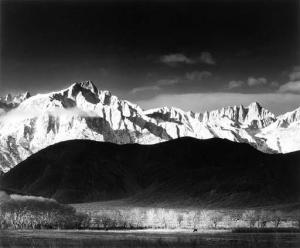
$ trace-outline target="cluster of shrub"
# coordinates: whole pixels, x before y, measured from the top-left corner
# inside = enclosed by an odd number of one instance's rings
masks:
[[[54,200],[40,197],[30,197],[15,195],[9,196],[2,192],[0,195],[0,229],[71,229],[88,228],[90,220],[88,214],[77,213],[75,209],[68,205],[64,205],[60,204]]]

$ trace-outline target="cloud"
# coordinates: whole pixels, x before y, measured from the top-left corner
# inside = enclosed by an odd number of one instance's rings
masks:
[[[289,82],[285,84],[281,85],[278,91],[278,92],[283,93],[289,93],[296,94],[300,94],[300,81],[296,81],[294,82]]]
[[[274,88],[278,88],[279,87],[279,83],[275,81],[273,81],[269,82],[266,78],[262,77],[258,78],[253,77],[249,77],[246,82],[246,85],[249,87],[261,86],[264,85],[268,86],[274,90]],[[245,85],[245,82],[241,80],[233,80],[229,82],[227,88],[230,89],[239,88],[244,85]]]
[[[193,71],[185,74],[184,76],[178,77],[171,79],[163,79],[156,81],[156,82],[149,85],[138,87],[133,88],[131,91],[132,94],[135,94],[139,92],[148,91],[158,91],[162,89],[163,87],[173,85],[178,84],[184,81],[184,80],[193,81],[200,81],[207,78],[212,76],[212,73],[207,71]]]
[[[214,65],[216,64],[215,60],[211,54],[212,53],[206,52],[202,52],[199,57],[194,57],[192,58],[182,53],[178,53],[165,55],[161,56],[160,59],[161,62],[170,66],[175,66],[179,64],[194,64],[201,63],[210,65]]]
[[[214,59],[211,54],[212,53],[206,52],[202,52],[201,55],[198,60],[202,62],[203,63],[211,65],[215,65],[216,63]]]
[[[171,65],[175,65],[181,63],[189,64],[193,64],[196,63],[195,60],[192,59],[187,57],[187,56],[181,53],[175,53],[177,54],[172,54],[161,56],[160,61],[166,64]]]
[[[172,85],[179,83],[179,79],[177,78],[173,79],[163,79],[159,80],[153,84],[148,86],[146,86],[136,87],[131,90],[131,93],[135,94],[139,92],[146,91],[156,91],[161,90],[163,86],[167,86]]]
[[[160,86],[173,85],[179,83],[179,79],[177,78],[173,79],[162,79],[157,81],[156,85]]]
[[[207,78],[212,76],[212,73],[208,71],[192,71],[194,72],[189,72],[185,74],[186,79],[193,81],[200,81]]]
[[[279,87],[279,83],[275,81],[272,81],[270,84],[271,87],[275,88]]]
[[[131,90],[131,93],[135,94],[139,92],[146,91],[150,91],[148,90],[153,91],[159,90],[162,89],[158,86],[154,85],[152,86],[148,86],[136,87]]]
[[[294,109],[300,106],[300,98],[298,95],[292,94],[272,93],[256,94],[230,93],[216,92],[214,93],[204,93],[182,94],[173,94],[175,95],[164,94],[160,95],[148,100],[142,100],[137,102],[142,108],[147,109],[159,107],[164,106],[171,106],[180,108],[186,111],[191,110],[195,112],[201,112],[208,111],[221,108],[225,106],[232,106],[242,104],[245,106],[249,105],[252,102],[256,101],[262,104],[262,106],[277,114],[283,113]]]
[[[289,74],[290,81],[295,81],[300,80],[300,66],[296,66],[292,69],[294,70]]]
[[[289,74],[289,77],[291,81],[300,80],[300,71],[296,72],[293,72]]]
[[[55,117],[59,116],[59,117],[63,116],[66,118],[72,118],[73,116],[90,117],[99,117],[95,112],[89,111],[84,111],[81,109],[77,107],[67,108],[58,107],[54,107],[51,109],[46,111],[41,108],[40,109],[38,105],[34,107],[32,107],[32,105],[30,109],[23,109],[19,107],[12,110],[0,116],[0,121],[4,123],[9,123],[16,122],[29,118],[33,118],[37,116],[44,115],[51,115]]]
[[[244,81],[238,80],[237,81],[233,80],[234,81],[230,81],[228,84],[228,89],[238,88],[242,86],[243,84],[244,86]]]
[[[266,85],[268,82],[266,78],[262,77],[259,78],[249,77],[247,82],[248,86],[253,87],[253,86]]]

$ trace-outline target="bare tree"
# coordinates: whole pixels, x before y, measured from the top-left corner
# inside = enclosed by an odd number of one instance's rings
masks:
[[[259,225],[261,228],[265,228],[266,226],[268,221],[269,223],[270,219],[270,212],[269,212],[265,210],[261,210],[259,214],[258,215],[259,221]]]
[[[272,222],[273,222],[275,227],[278,228],[283,218],[283,213],[281,211],[277,210],[278,211],[274,211],[271,216]]]
[[[213,211],[210,214],[210,219],[212,223],[214,228],[217,228],[218,223],[222,221],[223,217],[223,214],[219,212]]]
[[[249,227],[252,228],[254,227],[256,222],[257,222],[258,218],[258,216],[255,210],[247,210],[243,213],[242,218],[243,220],[248,222],[249,223]]]
[[[184,218],[183,219],[183,214],[179,213],[177,216],[177,219],[178,227],[181,227],[181,223],[183,222]]]
[[[198,210],[193,213],[192,223],[193,221],[193,226],[194,230],[198,228],[196,227],[200,224],[202,213],[202,211]]]

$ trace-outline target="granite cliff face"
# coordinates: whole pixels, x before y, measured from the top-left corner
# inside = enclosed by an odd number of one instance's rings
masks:
[[[118,98],[107,91],[98,90],[90,80],[79,83],[72,84],[69,88],[56,92],[31,96],[27,93],[18,98],[8,97],[1,101],[4,105],[11,104],[9,108],[3,108],[2,115],[0,112],[0,170],[6,172],[32,154],[52,144],[71,139],[87,139],[99,141],[105,141],[120,144],[129,143],[152,144],[187,136],[202,139],[206,139],[216,137],[238,142],[248,143],[260,150],[271,153],[280,152],[286,153],[300,149],[299,131],[300,119],[299,109],[278,117],[255,102],[246,107],[242,106],[227,107],[209,112],[201,113],[185,112],[177,108],[170,108],[166,107],[144,111],[137,105]]]

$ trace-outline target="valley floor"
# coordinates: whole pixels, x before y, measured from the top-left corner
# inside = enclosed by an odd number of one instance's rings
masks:
[[[59,248],[66,247],[113,247],[117,248],[122,247],[203,247],[243,248],[248,247],[266,248],[279,247],[284,248],[289,247],[293,248],[300,247],[300,234],[275,233],[263,234],[241,234],[220,232],[202,233],[188,233],[168,232],[160,230],[152,231],[147,230],[139,231],[89,231],[45,230],[12,230],[8,231],[0,231],[0,247],[6,248],[11,247],[55,247]]]

